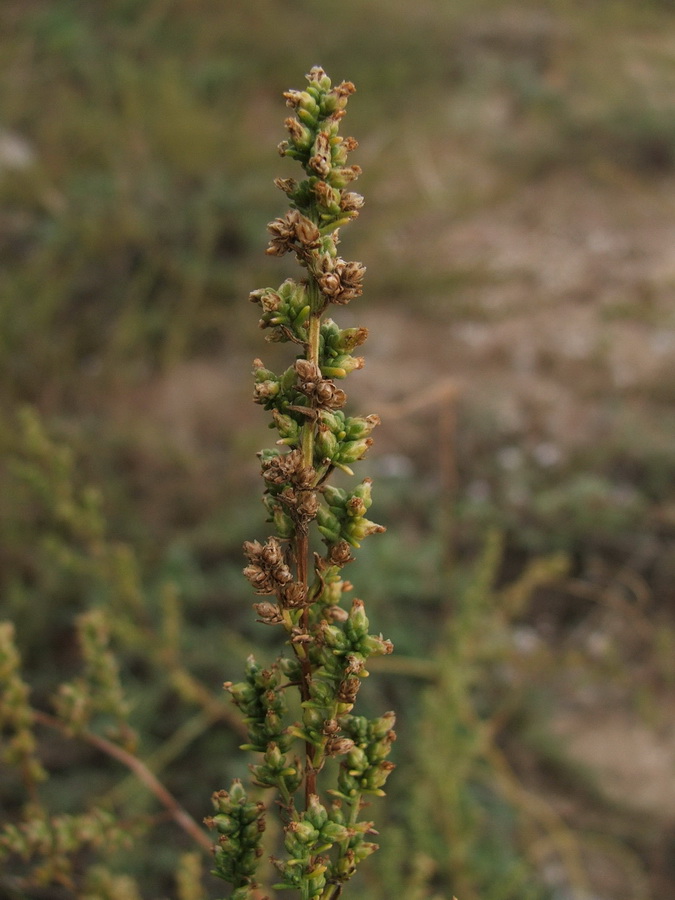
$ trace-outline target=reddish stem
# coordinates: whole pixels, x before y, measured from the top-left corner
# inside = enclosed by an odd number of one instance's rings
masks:
[[[210,852],[212,847],[211,842],[206,834],[166,788],[140,759],[112,742],[91,732],[86,731],[73,735],[67,725],[56,718],[39,710],[32,710],[35,720],[45,726],[59,731],[69,737],[78,737],[107,755],[115,759],[131,770],[159,801],[178,825],[186,832],[205,850]]]

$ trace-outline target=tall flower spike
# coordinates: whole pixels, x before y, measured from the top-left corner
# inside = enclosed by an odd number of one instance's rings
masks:
[[[250,657],[243,681],[224,685],[247,722],[248,740],[242,748],[259,754],[251,770],[255,787],[276,790],[276,798],[264,805],[250,799],[239,782],[213,796],[217,814],[206,821],[219,832],[214,873],[232,885],[231,900],[252,900],[271,888],[256,884],[266,811],[280,811],[284,837],[272,860],[280,880],[271,890],[296,891],[303,900],[336,900],[359,863],[378,848],[365,837],[374,834],[372,822],[359,820],[365,795],[380,796],[393,765],[386,758],[394,738],[394,713],[372,720],[352,714],[370,657],[391,653],[392,643],[370,630],[362,599],[345,600],[352,586],[340,574],[362,539],[385,529],[365,517],[371,505],[371,480],[366,478],[350,490],[333,487],[329,480],[336,469],[346,472],[368,452],[378,415],[350,416],[343,411],[348,395],[336,383],[362,368],[364,360],[351,354],[369,335],[364,327],[341,328],[325,314],[330,304],[341,306],[361,297],[365,268],[360,262],[343,260],[337,253],[338,230],[360,214],[364,198],[346,188],[361,172],[346,161],[358,142],[337,132],[355,86],[346,81],[334,87],[323,69],[315,66],[307,76],[308,88],[283,94],[294,115],[285,120],[287,139],[279,145],[280,154],[300,162],[305,179],[281,178],[274,182],[288,197],[292,208],[269,225],[268,255],[294,254],[303,271],[300,280],[287,279],[280,287],[253,291],[249,298],[261,307],[260,327],[268,330],[268,340],[291,343],[295,357],[280,375],[266,368],[261,360],[254,360],[254,401],[270,412],[278,436],[277,447],[259,452],[265,504],[274,533],[264,541],[246,541],[244,574],[260,599],[253,604],[259,623],[281,628],[290,651],[266,670]],[[289,719],[286,691],[299,691],[300,721]],[[310,553],[313,529],[324,544],[324,553]],[[337,758],[338,766],[324,768],[326,758]]]

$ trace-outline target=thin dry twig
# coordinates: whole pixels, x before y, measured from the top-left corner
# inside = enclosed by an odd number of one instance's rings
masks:
[[[206,834],[176,799],[140,759],[112,742],[94,733],[87,731],[74,735],[68,726],[55,717],[35,709],[33,713],[36,722],[72,738],[77,737],[126,766],[148,789],[159,801],[178,825],[198,843],[201,848],[209,852],[211,851],[211,842]]]

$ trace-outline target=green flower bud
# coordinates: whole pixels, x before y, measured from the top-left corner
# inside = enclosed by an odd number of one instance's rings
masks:
[[[395,767],[393,763],[386,761],[380,763],[375,767],[370,769],[365,779],[365,783],[364,788],[370,792],[380,796],[384,796],[384,792],[382,789],[387,779]]]
[[[324,721],[324,714],[315,707],[309,706],[310,701],[304,703],[303,706],[304,707],[302,717],[303,724],[305,728],[313,732],[320,732]]]
[[[321,896],[326,884],[325,873],[328,867],[323,864],[316,864],[312,869],[307,871],[306,880],[308,891],[308,896],[315,897]]]
[[[349,649],[350,645],[348,640],[340,626],[334,625],[323,624],[321,631],[322,636],[326,644],[332,649],[336,651],[340,651]]]
[[[362,345],[367,340],[368,334],[368,329],[364,327],[347,328],[339,331],[339,348],[344,352],[350,353],[358,346]]]
[[[350,440],[358,440],[368,436],[376,426],[380,424],[379,416],[373,415],[366,417],[351,417],[346,420],[345,425],[345,436]]]
[[[346,733],[358,744],[363,744],[368,743],[370,739],[369,722],[367,718],[362,716],[350,716],[344,722],[343,727]]]
[[[390,654],[393,650],[393,644],[388,640],[382,638],[382,636],[368,635],[362,639],[359,645],[362,653],[366,656],[378,656]]]
[[[321,66],[313,66],[310,70],[306,77],[309,82],[308,91],[318,98],[323,99],[322,94],[331,89],[331,80]],[[344,83],[334,90],[337,94],[339,88],[345,89]]]
[[[351,835],[350,829],[341,824],[330,821],[325,824],[321,830],[321,836],[329,845],[333,845],[335,843],[345,841],[349,839]]]
[[[296,380],[296,371],[294,366],[289,366],[281,376],[279,380],[281,390],[285,393],[289,391],[295,384]]]
[[[394,711],[390,711],[378,718],[371,720],[370,724],[370,728],[373,738],[380,740],[389,734],[395,725],[396,717]]]
[[[223,814],[213,816],[212,820],[220,834],[229,835],[235,833],[238,827],[238,823],[230,816]]]
[[[314,827],[319,830],[328,822],[328,814],[324,806],[322,805],[318,796],[312,793],[309,799],[309,803],[305,815],[307,820],[311,822]]]
[[[316,452],[315,456],[316,464],[320,465],[323,460],[332,460],[337,453],[339,448],[338,440],[327,425],[320,423],[315,440],[315,448]]]
[[[341,438],[345,436],[345,414],[339,410],[334,411],[322,410],[321,413],[321,422],[330,429],[330,430],[336,437]]]
[[[330,542],[334,543],[340,540],[340,522],[332,512],[321,504],[317,512],[317,521],[318,527],[323,536],[327,538]]]
[[[294,656],[292,657],[281,657],[279,660],[279,664],[280,670],[288,681],[299,681],[302,670],[299,660]]]
[[[321,534],[324,539],[330,544],[337,543],[341,538],[341,534],[339,529],[335,530],[318,524],[318,530]]]
[[[261,382],[269,380],[274,381],[278,379],[275,373],[264,367],[261,360],[255,359],[253,365],[254,367],[253,372],[256,382]]]
[[[379,845],[371,842],[360,842],[354,849],[354,862],[359,863],[375,852],[379,849]]]
[[[366,615],[363,601],[357,598],[354,598],[347,622],[347,634],[353,640],[358,641],[366,637],[368,634],[369,621]]]
[[[277,535],[281,538],[291,538],[295,532],[295,526],[291,517],[285,512],[281,506],[277,504],[273,514],[273,522]]]
[[[239,706],[245,706],[253,700],[255,699],[256,695],[255,691],[249,684],[242,682],[234,684],[226,683],[226,688],[231,695],[235,703]]]
[[[316,127],[317,121],[316,116],[305,107],[297,109],[297,116],[300,121],[305,124],[312,128]]]
[[[313,134],[311,130],[302,124],[297,118],[292,117],[285,120],[285,126],[289,134],[290,144],[299,150],[304,151],[309,150],[313,143]]]
[[[326,706],[334,700],[334,690],[328,682],[315,679],[310,687],[311,700],[307,702],[317,705]]]
[[[348,521],[343,525],[342,532],[345,539],[353,546],[357,548],[360,547],[360,541],[367,536],[374,533],[381,533],[385,531],[384,527],[364,518],[356,518]]]
[[[360,498],[353,496],[347,500],[346,509],[347,515],[351,518],[361,518],[365,515],[366,509],[365,503]]]
[[[324,488],[324,497],[328,505],[331,509],[338,510],[344,509],[347,498],[346,492],[342,489],[337,488],[332,485],[326,485]]]
[[[335,358],[334,365],[339,368],[344,374],[334,377],[341,377],[343,378],[355,371],[362,369],[364,366],[365,361],[363,357],[356,357],[349,355],[342,355]]]
[[[371,506],[372,502],[371,492],[372,490],[372,479],[366,478],[356,487],[352,493],[352,496],[360,498],[364,503],[367,509]]]
[[[254,402],[264,404],[274,399],[279,394],[280,386],[278,381],[267,380],[265,381],[257,382],[254,387]]]
[[[346,764],[351,774],[358,775],[366,771],[369,767],[369,761],[366,753],[361,747],[355,746],[348,752],[346,760]]]
[[[300,328],[304,326],[310,315],[311,311],[311,307],[308,305],[303,305],[294,316],[292,320],[292,324],[296,335],[300,336]]]

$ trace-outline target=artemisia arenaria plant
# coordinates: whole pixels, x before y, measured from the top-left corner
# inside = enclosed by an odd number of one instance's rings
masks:
[[[282,629],[289,650],[267,668],[248,658],[244,680],[225,685],[248,724],[248,741],[242,748],[260,755],[251,767],[253,784],[276,792],[267,805],[250,798],[240,781],[214,795],[215,814],[206,821],[218,834],[214,873],[232,885],[231,900],[261,900],[264,891],[257,882],[267,810],[280,813],[283,829],[284,856],[271,860],[279,875],[273,890],[295,890],[303,900],[336,900],[359,863],[375,851],[373,823],[361,817],[368,798],[383,795],[383,786],[393,766],[387,758],[394,736],[394,713],[371,719],[352,713],[369,657],[391,653],[392,643],[369,631],[369,622],[361,599],[347,600],[351,586],[341,573],[364,537],[385,530],[365,517],[371,504],[371,481],[367,478],[349,490],[329,483],[336,469],[353,476],[351,466],[367,452],[378,416],[349,416],[344,410],[347,397],[340,384],[364,362],[352,353],[367,339],[364,327],[341,328],[327,314],[331,305],[342,306],[361,296],[364,267],[360,262],[346,261],[338,253],[338,230],[358,216],[364,198],[348,189],[361,169],[346,162],[357,141],[338,133],[353,86],[349,81],[334,86],[321,67],[310,70],[307,89],[284,94],[295,115],[285,120],[288,138],[279,145],[280,155],[297,160],[305,171],[304,180],[277,179],[275,183],[290,200],[290,210],[268,226],[271,238],[267,253],[278,257],[291,252],[304,271],[300,280],[288,279],[280,287],[255,290],[250,297],[262,309],[260,324],[270,341],[288,343],[297,355],[287,370],[277,375],[256,359],[254,400],[271,413],[279,437],[276,448],[260,452],[265,504],[274,533],[263,542],[246,542],[246,576],[262,600],[254,605],[259,622]]]

